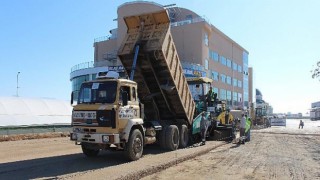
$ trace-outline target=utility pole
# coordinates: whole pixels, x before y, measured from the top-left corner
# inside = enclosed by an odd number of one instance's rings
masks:
[[[19,87],[19,76],[20,72],[18,72],[17,75],[17,83],[16,92],[16,96],[19,97],[18,91]]]

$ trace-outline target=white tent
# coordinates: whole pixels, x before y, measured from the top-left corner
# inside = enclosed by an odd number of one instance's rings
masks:
[[[10,126],[33,125],[56,124],[70,124],[71,122],[72,107],[68,101],[52,99],[40,98],[35,98],[13,97],[0,97],[0,126]]]

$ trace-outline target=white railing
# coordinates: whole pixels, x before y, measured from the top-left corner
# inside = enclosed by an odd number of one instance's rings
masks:
[[[183,25],[195,23],[200,22],[204,22],[204,21],[208,22],[210,24],[208,21],[206,21],[206,19],[202,17],[196,17],[198,18],[189,19],[180,21],[174,22],[171,23],[171,27],[181,26]]]

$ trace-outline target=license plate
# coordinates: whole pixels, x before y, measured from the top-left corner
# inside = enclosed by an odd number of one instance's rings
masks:
[[[94,111],[74,111],[73,114],[73,118],[78,119],[89,119],[93,120],[91,119],[96,119],[96,112]]]
[[[87,119],[86,122],[88,124],[92,124],[92,119]]]

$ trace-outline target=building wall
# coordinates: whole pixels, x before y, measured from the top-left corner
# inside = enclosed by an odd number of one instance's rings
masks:
[[[248,52],[238,44],[200,16],[192,11],[184,8],[174,7],[167,9],[171,22],[171,32],[180,59],[184,69],[200,71],[193,74],[210,77],[214,80],[213,86],[219,97],[226,100],[231,98],[229,105],[242,108],[243,104],[248,105],[250,95],[248,84],[249,84],[248,73],[244,74],[244,70],[248,71],[248,62],[243,60]],[[107,40],[94,43],[95,51],[95,62],[106,60],[105,54],[115,52],[120,47],[127,30],[123,17],[137,14],[138,11],[140,14],[159,11],[164,9],[162,5],[150,2],[134,2],[126,3],[118,7],[118,26],[117,30],[112,32],[116,34],[116,39],[111,38]],[[110,64],[112,61],[106,65],[115,65],[115,63]],[[116,65],[120,65],[120,61],[117,61]],[[212,74],[217,74],[216,79]]]
[[[195,23],[193,24],[189,24],[181,26],[179,26],[171,28],[171,31],[173,39],[175,43],[180,60],[188,62],[190,62],[198,64],[204,64],[203,60],[202,45],[203,44],[202,37],[202,27],[197,24],[199,23]]]
[[[175,14],[171,19],[172,22],[182,21],[187,20],[199,18],[200,16],[194,12],[190,10],[180,7],[173,7],[168,9],[169,14]]]
[[[101,61],[106,60],[107,56],[108,58],[107,54],[115,54],[115,56],[118,49],[117,46],[117,39],[110,39],[106,41],[96,42],[94,44],[94,61]]]

